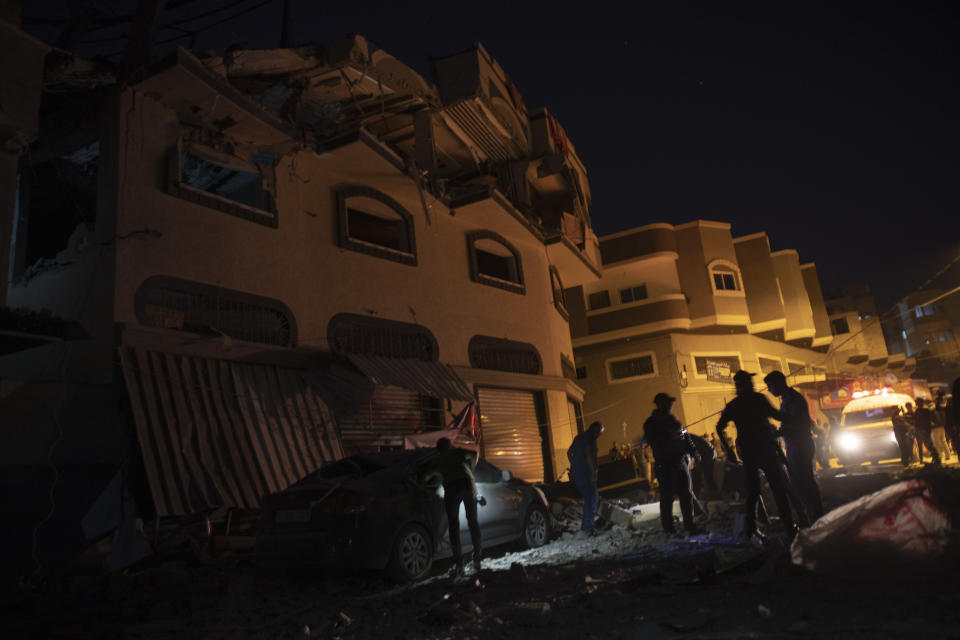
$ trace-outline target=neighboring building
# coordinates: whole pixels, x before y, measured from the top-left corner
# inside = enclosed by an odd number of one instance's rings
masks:
[[[833,340],[814,264],[801,264],[795,250],[772,251],[766,234],[761,233],[734,239],[727,223],[699,220],[679,225],[657,223],[605,236],[600,239],[603,268],[600,280],[569,289],[566,295],[579,381],[586,392],[584,420],[601,419],[608,428],[603,437],[602,449],[614,441],[639,438],[655,394],[661,390],[679,398],[674,411],[694,434],[712,431],[721,409],[735,394],[729,377],[740,368],[757,373],[756,386],[762,387],[762,375],[775,369],[784,372],[790,383],[810,392],[826,377],[825,351]]]
[[[932,289],[911,293],[897,304],[896,313],[889,322],[888,338],[891,350],[916,360],[916,368],[913,373],[914,377],[925,379],[937,385],[949,385],[960,373],[960,343],[956,340],[960,329],[960,296],[946,291]]]
[[[6,421],[2,447],[8,459],[41,470],[55,442],[58,463],[88,470],[87,491],[74,491],[85,504],[121,464],[143,457],[154,504],[161,514],[191,511],[206,505],[255,506],[258,494],[284,486],[342,451],[400,447],[405,433],[442,426],[470,399],[478,400],[485,457],[529,481],[553,480],[567,468],[565,452],[578,429],[582,390],[576,382],[564,290],[599,278],[599,248],[590,224],[587,174],[564,130],[545,109],[529,115],[514,85],[482,47],[435,61],[437,88],[385,52],[358,37],[331,46],[244,52],[202,59],[182,50],[128,88],[48,96],[51,117],[72,118],[74,133],[27,168],[31,175],[45,176],[39,161],[69,169],[79,197],[73,210],[54,195],[22,183],[13,271],[9,305],[50,311],[82,324],[93,339],[68,345],[54,345],[0,358],[0,376],[18,384],[0,408],[17,419],[16,434]],[[264,479],[238,478],[236,488],[205,483],[206,470],[230,465],[231,455],[259,463]]]

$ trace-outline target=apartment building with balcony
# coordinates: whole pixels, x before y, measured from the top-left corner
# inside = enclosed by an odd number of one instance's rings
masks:
[[[0,358],[0,377],[11,384],[0,407],[17,425],[5,420],[4,451],[21,466],[41,468],[54,441],[62,465],[79,465],[102,483],[122,464],[143,459],[156,512],[169,515],[218,506],[255,506],[261,493],[286,486],[322,462],[355,451],[400,447],[406,433],[443,426],[469,401],[478,402],[484,457],[526,481],[551,481],[567,467],[565,452],[577,431],[583,391],[576,381],[564,290],[599,279],[599,247],[589,222],[590,193],[585,170],[564,130],[545,109],[528,114],[515,86],[482,45],[435,62],[435,85],[359,36],[325,47],[236,52],[202,58],[182,49],[130,86],[43,96],[50,126],[72,114],[77,131],[45,154],[82,184],[82,220],[62,213],[67,202],[39,195],[28,176],[45,174],[29,166],[22,172],[13,245],[9,306],[45,310],[81,323],[92,338],[78,343],[56,344]],[[263,478],[226,473],[245,462],[258,466]],[[220,471],[233,478],[237,487],[214,481]],[[44,244],[30,231],[47,226]]]
[[[897,304],[896,311],[888,322],[889,328],[887,334],[890,350],[910,361],[915,361],[916,365],[912,372],[915,377],[923,378],[938,386],[951,384],[960,373],[960,343],[956,340],[960,329],[960,300],[956,294],[943,290],[931,289],[911,293]]]
[[[678,225],[656,223],[600,237],[599,242],[603,265],[601,278],[566,291],[578,381],[587,393],[583,408],[585,421],[600,420],[606,425],[603,444],[642,437],[642,423],[651,412],[654,394],[663,391],[678,398],[674,411],[692,433],[712,432],[720,410],[735,394],[730,376],[740,368],[757,373],[757,387],[762,387],[762,375],[776,369],[786,373],[789,382],[815,395],[815,385],[828,375],[827,351],[833,339],[814,264],[802,263],[794,250],[771,251],[769,239],[764,232],[734,239],[728,223],[698,220]]]

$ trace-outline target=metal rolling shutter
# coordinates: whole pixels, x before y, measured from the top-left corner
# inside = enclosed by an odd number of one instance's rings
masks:
[[[413,391],[398,387],[377,385],[369,401],[355,414],[347,416],[337,415],[344,449],[348,454],[383,447],[403,447],[403,437],[425,429],[442,427],[443,417],[442,404],[440,410],[430,407],[431,400]]]
[[[535,394],[527,391],[480,388],[477,393],[481,418],[481,439],[485,458],[498,467],[509,470],[517,477],[530,482],[542,482],[544,477],[543,447],[537,417]]]

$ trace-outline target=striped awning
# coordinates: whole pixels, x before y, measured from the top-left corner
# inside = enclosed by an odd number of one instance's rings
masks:
[[[180,355],[130,347],[120,347],[120,355],[146,473],[157,512],[161,516],[191,513],[223,506],[258,508],[263,496],[286,488],[326,463],[344,457],[335,421],[322,400],[303,382],[297,371],[289,368]]]
[[[405,388],[430,397],[467,401],[475,400],[467,385],[450,366],[442,363],[406,358],[398,358],[353,354],[345,354],[353,364],[377,384]]]

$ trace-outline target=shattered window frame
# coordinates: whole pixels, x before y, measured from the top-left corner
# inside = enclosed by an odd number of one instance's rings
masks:
[[[134,297],[135,314],[140,325],[213,337],[226,335],[235,340],[286,347],[296,347],[298,336],[298,327],[292,310],[280,300],[176,277],[159,275],[147,278],[138,288]]]
[[[525,285],[520,254],[504,237],[495,232],[486,230],[467,233],[467,240],[470,274],[471,280],[478,283],[502,289],[514,293],[525,295]],[[483,240],[492,241],[500,245],[509,253],[511,257],[499,256],[509,261],[508,272],[509,280],[481,271],[481,253],[488,255],[496,255],[477,248],[476,243]]]
[[[169,194],[188,201],[271,228],[278,228],[278,215],[275,190],[276,182],[272,173],[272,165],[258,164],[252,161],[248,163],[240,158],[231,158],[211,148],[184,141],[180,139],[175,147],[171,149],[168,160],[168,171],[167,190]],[[263,197],[261,208],[236,199],[184,182],[184,158],[187,154],[200,161],[239,173],[260,174],[259,194]],[[224,174],[221,181],[230,177]]]
[[[413,216],[399,203],[385,194],[375,189],[363,186],[347,186],[336,189],[336,204],[338,215],[338,243],[340,247],[368,255],[389,260],[410,266],[417,266],[418,260]],[[383,220],[395,225],[399,222],[404,227],[399,237],[399,249],[372,241],[368,238],[357,237],[350,235],[350,221],[351,213],[374,218],[381,217],[362,208],[352,208],[349,203],[350,198],[370,198],[384,205],[398,216],[395,220]]]

